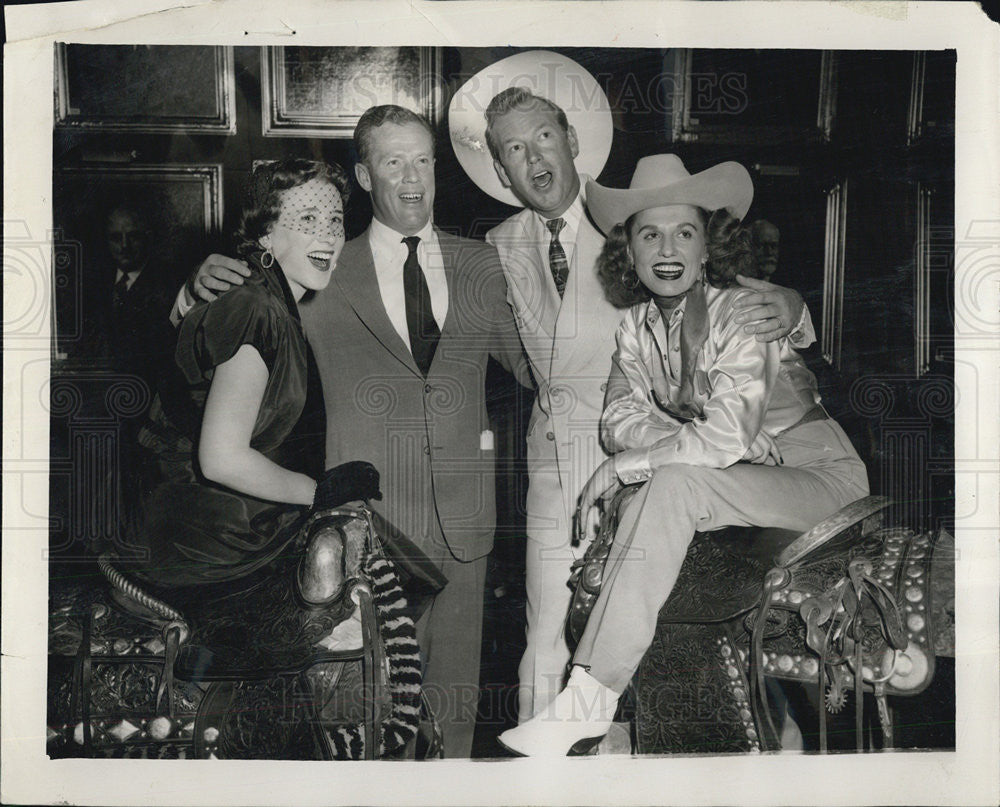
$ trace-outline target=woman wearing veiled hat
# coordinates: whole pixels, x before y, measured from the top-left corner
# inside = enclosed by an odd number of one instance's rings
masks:
[[[607,297],[628,310],[621,324],[601,422],[602,441],[613,455],[596,470],[581,495],[582,524],[588,523],[587,511],[623,484],[647,483],[625,507],[605,570],[603,587],[575,654],[568,685],[543,714],[501,735],[501,742],[513,752],[531,756],[586,753],[608,731],[619,699],[653,638],[658,613],[669,596],[694,533],[736,524],[804,530],[868,492],[867,471],[840,426],[820,406],[815,378],[785,338],[765,344],[744,333],[732,310],[732,298],[743,291],[729,284],[753,258],[748,236],[740,225],[753,197],[752,180],[743,166],[730,161],[691,176],[676,155],[656,155],[640,160],[628,190],[605,188],[591,181],[586,188],[589,212],[608,238],[598,265]]]
[[[164,589],[196,590],[199,586],[242,579],[273,561],[288,545],[307,505],[324,506],[344,470],[321,473],[305,455],[314,453],[314,435],[304,436],[307,388],[311,385],[307,347],[299,317],[298,303],[307,291],[323,290],[329,283],[345,240],[343,217],[349,183],[341,167],[302,159],[288,159],[259,165],[252,171],[236,239],[252,270],[243,285],[213,303],[199,303],[185,318],[178,337],[175,376],[165,381],[140,436],[139,461],[119,541],[120,557],[140,579]],[[302,562],[299,591],[307,604],[323,604],[339,593],[340,573],[325,541],[311,545]],[[377,475],[372,476],[372,492],[377,492]]]

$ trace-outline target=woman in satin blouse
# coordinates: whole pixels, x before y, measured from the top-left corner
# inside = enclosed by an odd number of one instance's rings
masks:
[[[605,188],[590,180],[586,198],[591,216],[608,237],[598,267],[608,299],[627,310],[619,329],[601,425],[602,439],[611,456],[597,469],[581,495],[581,524],[589,523],[589,510],[624,484],[647,482],[623,510],[605,569],[604,582],[574,657],[567,686],[544,713],[500,735],[501,742],[515,753],[532,756],[586,753],[608,731],[618,702],[653,638],[658,614],[669,596],[694,533],[736,525],[804,530],[868,492],[867,471],[841,428],[821,407],[815,379],[786,338],[765,344],[745,334],[733,318],[732,298],[743,291],[730,285],[754,261],[748,235],[739,224],[753,197],[752,179],[742,165],[726,162],[691,176],[676,155],[657,155],[640,159],[628,190]]]
[[[140,577],[160,587],[187,587],[242,578],[273,560],[293,536],[291,528],[324,489],[320,451],[324,438],[322,421],[308,429],[308,415],[322,411],[322,400],[314,399],[319,386],[299,319],[298,302],[306,293],[327,287],[345,241],[344,206],[349,183],[340,167],[298,158],[260,164],[251,174],[236,240],[251,272],[242,285],[212,301],[199,303],[184,318],[177,341],[175,379],[162,387],[139,438],[141,458],[134,505],[122,532],[125,540],[118,553]],[[327,600],[331,574],[307,552],[301,592],[308,602]]]

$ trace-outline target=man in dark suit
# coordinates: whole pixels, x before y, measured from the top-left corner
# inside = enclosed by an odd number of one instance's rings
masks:
[[[424,689],[443,728],[446,756],[469,757],[476,717],[486,557],[492,547],[495,527],[494,450],[485,404],[485,372],[490,354],[527,383],[529,379],[496,250],[486,244],[455,237],[432,227],[432,212],[435,189],[433,132],[426,120],[400,107],[389,105],[370,108],[360,119],[355,133],[357,182],[372,196],[373,220],[368,230],[345,245],[329,287],[300,305],[302,319],[319,368],[326,409],[326,467],[354,459],[370,460],[380,472],[384,499],[375,505],[439,566],[449,581],[417,624],[424,660]],[[196,295],[208,298],[245,272],[238,263],[211,255],[191,281]]]
[[[142,378],[148,387],[150,401],[156,390],[157,380],[172,352],[175,336],[166,319],[171,307],[176,281],[154,255],[154,231],[151,214],[141,204],[131,201],[122,201],[111,208],[105,220],[105,235],[110,264],[100,291],[100,299],[95,301],[95,323],[101,330],[100,339],[104,346],[103,350],[115,370]]]

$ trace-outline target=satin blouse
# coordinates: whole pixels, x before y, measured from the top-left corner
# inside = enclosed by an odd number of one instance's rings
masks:
[[[601,425],[602,440],[610,454],[629,451],[615,462],[620,481],[629,485],[651,477],[654,468],[673,463],[725,468],[739,461],[773,464],[780,458],[773,438],[793,425],[820,402],[816,381],[787,336],[772,342],[759,342],[736,322],[732,302],[743,288],[716,289],[710,286],[705,289],[710,331],[695,364],[694,404],[703,415],[685,423],[664,412],[656,400],[677,402],[681,381],[681,328],[686,300],[681,302],[666,322],[654,301],[638,304],[627,312],[616,335],[617,345],[607,389]],[[804,325],[812,332],[811,322],[804,313]]]

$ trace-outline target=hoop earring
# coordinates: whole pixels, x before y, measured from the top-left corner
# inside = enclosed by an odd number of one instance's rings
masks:
[[[620,282],[623,288],[630,292],[635,291],[641,283],[635,270],[635,265],[630,245],[626,241],[625,249],[628,267],[622,270],[619,277]],[[628,276],[630,270],[632,275],[630,280]]]
[[[261,265],[265,268],[270,268],[274,263],[274,257],[270,250],[265,250],[260,259]]]

